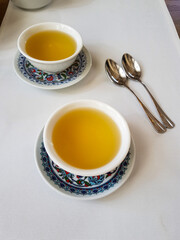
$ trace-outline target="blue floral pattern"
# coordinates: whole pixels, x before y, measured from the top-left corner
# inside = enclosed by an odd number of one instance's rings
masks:
[[[52,181],[60,188],[73,194],[80,195],[92,195],[96,194],[101,193],[108,190],[121,180],[127,169],[130,162],[130,154],[131,156],[130,150],[128,153],[126,157],[119,167],[114,170],[114,171],[107,173],[103,175],[89,177],[81,176],[74,176],[73,174],[66,171],[60,168],[55,164],[53,162],[49,157],[44,146],[43,141],[41,144],[40,150],[41,160],[43,168],[47,175],[50,179]],[[107,178],[107,182],[103,180]],[[79,183],[75,182],[79,180]]]
[[[75,61],[70,67],[59,73],[51,74],[52,73],[47,73],[35,67],[27,60],[25,56],[24,56],[20,53],[18,57],[17,64],[19,70],[24,77],[32,82],[34,82],[41,85],[50,86],[57,86],[65,84],[71,82],[75,80],[82,74],[86,67],[87,63],[87,58],[84,50],[82,50],[77,57]]]
[[[117,168],[112,171],[102,175],[97,176],[93,176],[87,177],[89,176],[83,176],[75,175],[71,173],[64,170],[57,165],[52,161],[51,163],[52,167],[55,171],[55,174],[63,180],[70,184],[75,185],[73,186],[88,187],[102,184],[104,182],[109,178],[116,172]]]

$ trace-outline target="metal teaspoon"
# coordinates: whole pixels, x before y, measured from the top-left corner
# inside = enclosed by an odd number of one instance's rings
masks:
[[[132,92],[139,102],[143,108],[145,112],[150,120],[153,126],[158,133],[162,133],[166,132],[166,129],[153,115],[142,102],[133,91],[127,84],[127,79],[128,79],[124,70],[114,61],[110,59],[107,59],[105,63],[105,68],[108,75],[112,82],[113,82],[121,86],[123,86],[127,88]]]
[[[141,74],[142,74],[140,66],[138,63],[130,54],[127,53],[123,55],[122,59],[122,63],[123,67],[125,70],[127,75],[130,79],[135,80],[141,83],[147,91],[151,97],[155,105],[163,123],[164,123],[165,127],[169,128],[173,128],[175,125],[172,120],[168,117],[159,105],[153,96],[150,91],[144,83],[140,78],[141,78]]]

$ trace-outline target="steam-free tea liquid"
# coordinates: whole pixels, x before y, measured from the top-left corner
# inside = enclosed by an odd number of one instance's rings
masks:
[[[64,161],[73,166],[78,168],[85,169],[92,169],[100,167],[108,163],[114,158],[118,151],[120,146],[121,140],[120,134],[117,126],[113,120],[108,116],[101,111],[89,108],[79,108],[71,111],[62,116],[57,122],[53,130],[52,137],[52,142],[57,153]]]
[[[47,31],[42,31],[32,35],[33,36],[29,37],[26,43],[25,48],[28,55],[34,58],[41,60],[52,61],[64,59],[74,54],[76,50],[76,43],[75,41],[70,35],[60,31],[54,30],[49,30]]]

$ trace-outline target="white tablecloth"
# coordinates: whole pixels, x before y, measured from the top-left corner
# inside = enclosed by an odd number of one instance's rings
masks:
[[[0,164],[0,239],[7,240],[47,240],[51,239],[114,240],[124,239],[129,240],[150,240],[179,239],[180,233],[179,223],[180,219],[180,113],[179,109],[180,97],[180,51],[179,40],[173,24],[163,0],[108,0],[54,0],[48,7],[35,11],[25,11],[17,8],[10,3],[4,20],[0,29],[0,151],[1,155]],[[52,190],[42,179],[36,167],[34,156],[34,148],[37,137],[50,114],[63,104],[78,99],[97,99],[109,104],[120,112],[127,120],[136,145],[137,154],[135,166],[131,175],[127,182],[114,193],[102,199],[90,201],[81,201],[65,197]],[[30,25],[46,21],[52,21],[64,23],[73,27],[81,33],[84,44],[91,54],[93,63],[91,70],[87,77],[77,84],[66,89],[51,91],[38,89],[27,84],[17,77],[13,68],[14,57],[17,51],[16,42],[19,34]],[[105,74],[104,65],[106,59],[111,58],[120,63],[121,55],[126,52],[131,53],[140,63],[143,70],[143,80],[150,88],[160,104],[176,124],[175,128],[162,135],[155,132],[135,97],[127,90],[111,83]],[[128,82],[153,112],[158,116],[153,104],[143,87],[139,83]]]

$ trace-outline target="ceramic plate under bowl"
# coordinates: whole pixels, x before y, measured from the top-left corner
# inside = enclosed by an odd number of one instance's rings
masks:
[[[71,174],[60,168],[55,164],[53,162],[49,157],[44,147],[43,140],[43,129],[40,133],[36,143],[35,150],[35,157],[37,165],[41,175],[47,184],[55,190],[60,193],[73,198],[84,200],[88,200],[100,198],[104,197],[110,194],[122,186],[129,177],[133,169],[134,164],[135,160],[135,145],[133,140],[131,141],[131,145],[128,153],[126,157],[119,167],[112,172],[110,172],[110,175],[106,174],[98,176],[93,177],[89,177],[88,182],[90,185],[85,182],[83,177],[80,176],[72,177]],[[107,178],[104,180],[101,178]]]
[[[43,71],[36,68],[19,52],[16,54],[14,62],[14,68],[16,73],[18,77],[27,83],[35,87],[44,89],[51,90],[59,89],[71,86],[77,83],[85,77],[88,73],[90,69],[92,64],[92,60],[90,54],[87,49],[83,47],[82,51],[79,53],[75,61],[70,67],[63,71],[59,73],[48,73]]]

